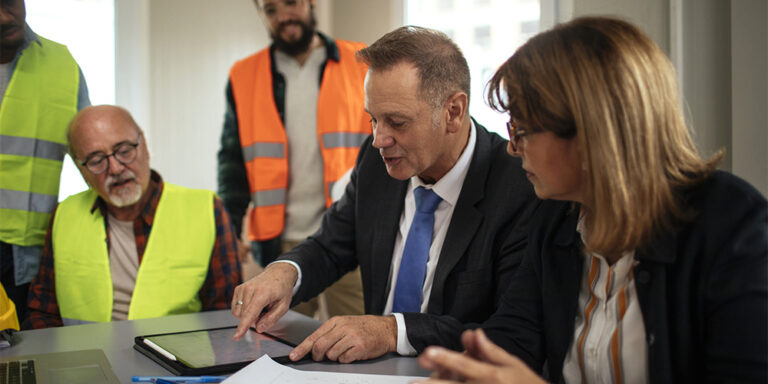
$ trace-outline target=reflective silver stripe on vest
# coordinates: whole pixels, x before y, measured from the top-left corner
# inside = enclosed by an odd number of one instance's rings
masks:
[[[278,189],[264,190],[252,193],[251,198],[254,203],[255,207],[261,207],[285,204],[285,197],[286,191],[283,187]]]
[[[243,147],[244,162],[248,162],[256,158],[268,157],[269,158],[284,158],[284,143],[255,143],[249,146]]]
[[[96,323],[93,321],[89,321],[77,319],[66,318],[62,318],[62,322],[64,326],[79,325]]]
[[[66,150],[66,146],[62,144],[54,142],[39,139],[13,136],[4,135],[0,135],[0,154],[26,156],[62,161]]]
[[[340,132],[336,133],[326,133],[322,135],[323,145],[325,149],[348,147],[358,148],[370,135],[369,133],[357,133]]]
[[[50,213],[57,203],[58,197],[56,196],[20,191],[4,189],[0,189],[0,208],[9,209],[20,210],[43,213]]]

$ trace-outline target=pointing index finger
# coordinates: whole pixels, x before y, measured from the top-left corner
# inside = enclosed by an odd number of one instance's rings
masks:
[[[255,299],[242,305],[242,310],[239,324],[233,338],[235,340],[240,340],[251,326],[256,324],[256,322],[266,310],[265,304],[260,299]]]

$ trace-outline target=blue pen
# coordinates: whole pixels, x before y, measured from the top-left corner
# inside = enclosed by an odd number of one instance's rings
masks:
[[[158,382],[162,383],[164,381],[174,383],[219,383],[225,380],[227,376],[132,376],[132,382]]]

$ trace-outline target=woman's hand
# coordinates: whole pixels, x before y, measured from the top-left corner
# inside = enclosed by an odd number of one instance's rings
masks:
[[[418,382],[432,384],[461,382],[478,383],[541,383],[545,382],[520,359],[510,354],[489,340],[482,330],[467,330],[462,335],[462,342],[466,350],[464,353],[459,353],[439,347],[428,347],[419,358],[420,366],[433,371],[431,378]]]

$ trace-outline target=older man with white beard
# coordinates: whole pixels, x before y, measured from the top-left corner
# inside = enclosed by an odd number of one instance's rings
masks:
[[[227,308],[234,288],[241,280],[236,238],[230,220],[219,198],[210,191],[189,189],[164,182],[158,173],[150,169],[148,147],[143,133],[126,109],[113,106],[95,106],[82,109],[69,125],[70,154],[91,188],[60,203],[55,212],[47,233],[40,270],[30,286],[28,315],[24,323],[26,329],[93,322],[156,317],[175,314]]]

